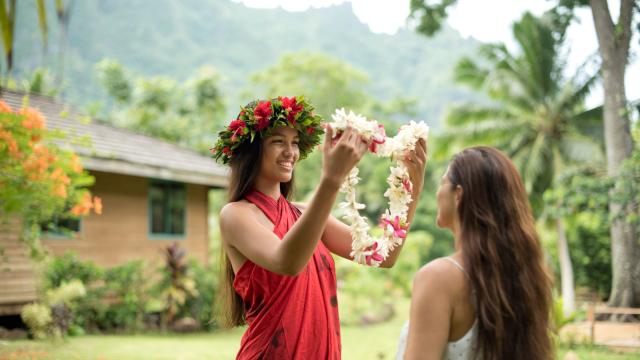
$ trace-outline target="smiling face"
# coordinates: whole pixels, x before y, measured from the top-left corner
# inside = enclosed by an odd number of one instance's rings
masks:
[[[449,178],[447,170],[441,179],[439,187],[436,195],[437,209],[437,217],[436,222],[439,228],[447,228],[454,231],[454,228],[458,222],[458,217],[457,206],[461,192],[461,188],[452,184]]]
[[[286,127],[277,127],[272,130],[270,136],[263,138],[262,160],[261,163],[260,176],[273,181],[281,182],[287,182],[291,180],[293,174],[294,166],[300,156],[298,132],[294,129]]]

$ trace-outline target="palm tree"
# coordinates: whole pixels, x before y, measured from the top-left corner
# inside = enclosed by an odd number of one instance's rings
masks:
[[[16,17],[16,0],[0,0],[0,27],[2,34],[2,40],[4,51],[4,55],[7,66],[7,75],[5,79],[7,82],[13,66],[14,33]],[[44,0],[36,0],[37,12],[38,12],[39,26],[41,32],[43,45],[43,52],[46,52],[47,40],[48,32],[46,18],[46,10]]]
[[[572,165],[602,160],[602,144],[601,107],[585,110],[584,101],[597,79],[595,75],[587,76],[581,67],[573,76],[566,76],[562,48],[566,25],[553,25],[550,16],[537,18],[527,12],[512,28],[519,52],[513,53],[503,44],[483,45],[480,50],[482,61],[477,62],[469,58],[461,59],[455,70],[455,79],[489,95],[489,103],[460,105],[451,110],[446,120],[449,127],[445,136],[448,140],[462,142],[466,145],[477,144],[491,144],[505,151],[519,167],[535,214],[540,216],[543,205],[543,193],[552,187],[557,174]],[[566,314],[574,310],[574,302],[572,269],[562,217],[557,217],[555,221],[558,234],[562,281],[562,292]]]

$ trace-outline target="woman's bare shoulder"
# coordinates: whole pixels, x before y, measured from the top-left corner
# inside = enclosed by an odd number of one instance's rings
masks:
[[[436,287],[442,289],[453,289],[456,281],[460,279],[460,275],[464,276],[451,262],[442,257],[443,258],[438,258],[431,261],[422,267],[416,274],[414,280],[414,284],[418,284],[422,287]]]
[[[242,217],[243,218],[253,214],[257,207],[253,204],[245,200],[239,200],[241,201],[230,202],[224,205],[221,209],[219,214],[220,216],[220,220],[223,221],[227,219]]]
[[[308,208],[308,203],[296,202],[291,203],[297,208],[302,211],[306,210],[307,206]]]

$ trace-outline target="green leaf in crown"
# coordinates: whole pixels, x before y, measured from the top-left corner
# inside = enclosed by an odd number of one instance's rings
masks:
[[[297,130],[300,138],[299,148],[300,152],[300,159],[306,158],[316,145],[320,144],[320,139],[324,132],[322,125],[322,118],[313,112],[314,108],[303,96],[285,97],[281,96],[270,100],[256,100],[241,108],[238,117],[218,133],[218,139],[214,147],[210,149],[216,161],[228,164],[241,147],[253,142],[257,135],[261,138],[269,135],[272,129],[279,126],[287,126]]]

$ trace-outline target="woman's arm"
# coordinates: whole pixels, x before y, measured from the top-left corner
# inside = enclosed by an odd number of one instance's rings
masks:
[[[260,224],[254,217],[250,207],[245,204],[237,203],[227,204],[222,210],[220,216],[220,226],[222,238],[226,246],[232,248],[246,258],[264,268],[273,272],[285,275],[295,275],[301,271],[307,263],[311,256],[323,231],[341,183],[351,169],[360,159],[366,150],[367,146],[356,131],[350,128],[346,129],[342,136],[335,145],[331,145],[332,129],[328,127],[323,152],[323,169],[321,181],[307,209],[293,226],[281,240],[268,229]]]
[[[407,168],[413,186],[412,197],[412,201],[409,205],[407,217],[407,222],[411,224],[415,215],[419,198],[423,188],[427,154],[426,144],[424,140],[420,139],[416,145],[416,150],[404,155],[407,157],[402,162]],[[327,222],[327,226],[323,235],[323,243],[331,252],[344,258],[352,260],[350,254],[352,250],[351,246],[352,240],[351,234],[349,226],[343,223],[331,215]],[[387,268],[393,267],[399,255],[404,244],[397,246],[379,266]],[[409,231],[407,237],[411,236]]]
[[[441,260],[435,260],[425,266],[416,274],[413,285],[407,343],[404,355],[405,360],[419,359],[424,360],[441,360],[449,337],[451,322],[452,308],[450,289],[447,279],[447,265]]]

